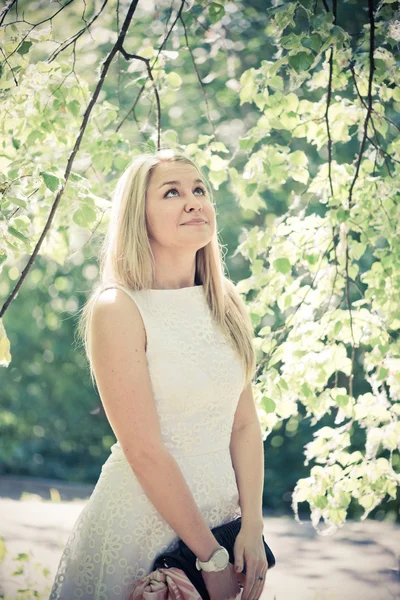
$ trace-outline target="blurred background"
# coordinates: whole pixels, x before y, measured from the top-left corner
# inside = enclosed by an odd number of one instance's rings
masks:
[[[104,81],[91,122],[72,168],[77,175],[66,187],[54,225],[14,301],[4,314],[3,323],[10,341],[12,360],[0,373],[0,496],[16,500],[25,492],[56,501],[88,497],[115,440],[97,392],[91,384],[86,357],[76,338],[77,315],[98,276],[98,253],[113,185],[134,151],[156,148],[156,104],[151,85],[147,85],[136,103],[139,91],[148,78],[144,62],[126,59],[117,54]],[[240,101],[241,75],[250,68],[279,61],[276,45],[276,28],[296,16],[296,34],[307,26],[306,12],[315,7],[313,2],[284,3],[276,1],[223,2],[188,2],[183,14],[184,24],[178,21],[164,48],[168,69],[160,74],[159,90],[162,101],[162,143],[206,149],[211,143],[240,175],[248,165],[248,131],[258,123],[260,112],[254,103]],[[32,32],[18,58],[36,65],[60,49],[60,43],[82,30],[82,23],[92,23],[75,44],[58,55],[64,78],[52,86],[53,99],[47,114],[41,107],[48,99],[43,81],[30,80],[32,113],[26,114],[26,99],[15,93],[15,113],[1,134],[15,153],[13,160],[21,158],[20,146],[26,144],[30,160],[58,178],[63,173],[92,91],[99,79],[103,62],[116,40],[130,2],[71,2],[52,21],[61,4],[27,0],[17,2],[7,14],[6,22],[19,21],[1,34],[8,45],[30,28],[23,21],[43,24]],[[225,171],[207,163],[208,173],[213,188],[227,274],[235,283],[251,277],[250,261],[236,250],[254,226],[266,231],[276,218],[286,213],[293,198],[304,193],[304,182],[288,178],[259,192],[260,204],[252,200],[252,189],[241,198]],[[263,503],[266,516],[293,518],[292,493],[298,479],[309,476],[310,467],[305,465],[304,447],[313,437],[313,433],[325,425],[332,426],[335,415],[328,413],[314,426],[301,405],[298,414],[279,421],[265,441],[265,477]],[[153,58],[177,14],[180,2],[146,0],[139,3],[124,46],[128,52]],[[368,3],[353,0],[340,3],[315,3],[320,14],[336,9],[339,25],[354,39],[354,50],[369,25]],[[5,261],[0,278],[0,297],[5,303],[25,267],[32,245],[16,262]],[[368,515],[376,522],[400,523],[400,494],[387,498]],[[54,192],[46,181],[38,186],[34,242],[43,227]],[[293,149],[306,152],[310,174],[328,159],[328,149],[312,147],[304,138],[296,138]],[[341,163],[351,162],[361,140],[354,136],[349,143],[337,143]],[[356,398],[368,388],[360,361],[355,362],[353,394]],[[351,450],[364,450],[366,432],[354,422]],[[278,128],[273,132],[272,143],[290,144],[292,132]],[[325,90],[311,87],[297,93],[317,104]],[[277,328],[284,322],[277,312],[257,324],[258,332],[265,323]],[[364,511],[353,499],[348,508],[348,519],[357,521]],[[81,195],[76,209],[79,176],[90,182],[87,195]],[[3,62],[0,92],[9,93],[7,65]],[[360,275],[371,268],[372,258],[368,251],[360,261]],[[18,119],[26,119],[24,136],[11,133]],[[0,152],[0,172],[9,167],[10,155]],[[300,518],[310,517],[307,503],[299,504]],[[273,23],[274,10],[285,5],[287,9]],[[51,142],[42,144],[45,131],[55,132]],[[324,206],[313,203],[314,214],[324,214]],[[393,42],[393,55],[398,55],[398,42]],[[386,21],[397,15],[394,5]],[[392,457],[399,472],[398,454]],[[4,225],[9,217],[5,211],[2,218]],[[382,594],[381,599],[400,597]],[[40,209],[41,193],[46,200]],[[359,297],[353,288],[352,299]]]

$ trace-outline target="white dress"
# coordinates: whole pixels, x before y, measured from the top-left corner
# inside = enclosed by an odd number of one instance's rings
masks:
[[[229,449],[233,420],[239,397],[244,387],[244,367],[231,345],[213,319],[204,295],[204,286],[196,286],[170,290],[146,290],[134,291],[116,284],[106,286],[123,290],[135,301],[143,320],[147,338],[146,356],[164,444],[174,457],[207,524],[212,528],[240,516],[238,489]],[[92,494],[76,522],[62,554],[49,600],[128,600],[138,580],[152,571],[152,565],[157,555],[176,548],[178,536],[147,497],[117,441],[112,447]]]

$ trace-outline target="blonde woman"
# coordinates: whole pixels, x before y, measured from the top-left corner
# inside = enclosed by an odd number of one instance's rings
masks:
[[[79,326],[89,362],[92,380],[97,386],[106,414],[116,438],[89,501],[78,518],[61,557],[49,600],[128,600],[137,582],[151,571],[156,556],[174,549],[181,538],[203,563],[213,564],[215,552],[222,549],[210,529],[242,515],[242,526],[235,543],[235,561],[240,572],[246,563],[246,577],[241,600],[258,600],[264,587],[267,564],[262,538],[263,443],[250,384],[255,367],[252,324],[245,307],[233,284],[225,277],[217,231],[215,209],[210,187],[199,167],[189,157],[168,149],[135,157],[120,178],[114,192],[110,219],[100,258],[100,282],[85,304]],[[201,572],[212,600],[234,599],[240,592],[235,566],[229,563],[221,571]]]

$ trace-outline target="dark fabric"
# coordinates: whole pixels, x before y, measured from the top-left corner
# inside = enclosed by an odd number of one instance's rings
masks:
[[[203,600],[210,600],[201,572],[196,567],[196,556],[181,539],[179,540],[177,549],[172,552],[162,553],[155,560],[153,564],[153,569],[175,567],[182,569],[196,588],[201,596]],[[211,530],[218,543],[228,549],[230,562],[234,565],[234,556],[233,549],[237,534],[239,533],[241,526],[241,517],[212,529]],[[262,536],[266,554],[269,569],[273,567],[276,563],[274,555]],[[246,567],[244,566],[242,573],[246,575]]]

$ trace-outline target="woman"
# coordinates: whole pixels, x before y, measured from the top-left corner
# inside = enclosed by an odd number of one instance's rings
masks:
[[[104,409],[116,439],[89,501],[78,518],[61,558],[49,600],[95,599],[100,600],[128,600],[138,580],[152,571],[152,563],[160,553],[174,549],[180,537],[203,563],[210,561],[213,554],[222,548],[209,530],[242,515],[242,526],[235,545],[240,571],[246,562],[246,580],[242,600],[258,600],[262,592],[267,565],[262,540],[262,489],[263,466],[261,428],[256,460],[249,471],[250,460],[245,455],[244,444],[234,443],[246,424],[258,422],[250,381],[255,367],[251,321],[233,284],[224,275],[211,190],[198,166],[186,156],[165,149],[156,153],[138,155],[122,174],[114,192],[110,219],[100,259],[100,283],[85,304],[79,327],[89,361],[92,382],[96,382]],[[229,564],[219,572],[202,572],[211,600],[235,598],[240,590],[233,565]],[[240,490],[240,505],[237,479],[244,482]]]

